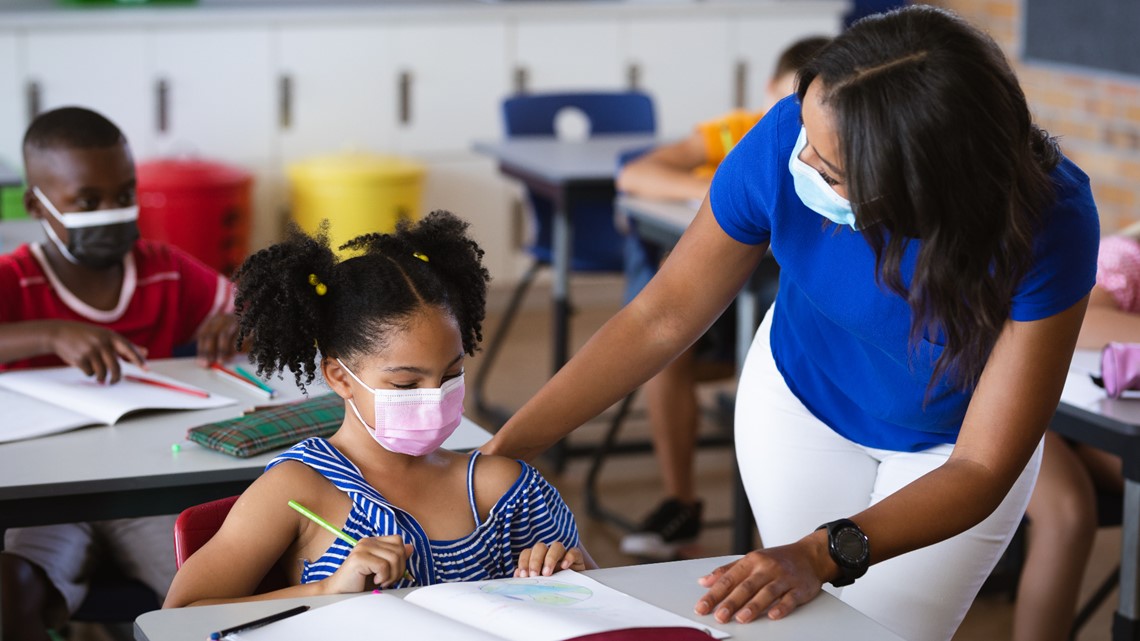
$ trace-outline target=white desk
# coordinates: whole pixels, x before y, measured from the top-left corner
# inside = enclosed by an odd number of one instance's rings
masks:
[[[1140,399],[1108,399],[1103,391],[1092,383],[1088,374],[1100,372],[1100,351],[1076,350],[1058,409],[1050,428],[1069,438],[1094,446],[1122,457],[1125,482],[1123,510],[1121,563],[1119,602],[1113,624],[1113,641],[1140,641]]]
[[[749,624],[716,624],[712,617],[699,617],[692,608],[705,591],[696,581],[698,577],[737,557],[721,557],[586,571],[587,575],[603,584],[680,615],[728,631],[736,641],[805,641],[815,639],[842,639],[846,641],[903,641],[898,636],[826,592],[781,621],[760,620]],[[135,622],[135,641],[200,641],[213,632],[302,604],[318,607],[355,595],[290,599],[156,611],[142,615]],[[398,596],[417,588],[390,591]]]
[[[244,409],[265,403],[265,399],[220,379],[218,374],[197,366],[192,359],[151,360],[153,370],[240,401],[236,404],[210,410],[153,412],[135,415],[113,426],[92,427],[36,439],[0,444],[0,542],[3,529],[55,523],[174,514],[190,506],[239,493],[253,481],[278,451],[241,459],[186,441],[186,431],[193,426],[241,416]],[[491,438],[488,432],[466,419],[443,447],[464,451],[481,445]],[[285,401],[304,398],[290,378],[269,381]],[[312,397],[329,391],[317,381],[309,387]],[[171,451],[174,443],[180,444],[180,452]]]
[[[575,198],[607,199],[613,197],[618,155],[623,151],[651,146],[657,139],[648,135],[601,135],[581,141],[561,141],[551,137],[521,137],[494,142],[480,141],[474,144],[475,151],[496,158],[502,174],[518,179],[528,187],[554,203],[552,250],[555,277],[553,286],[554,348],[553,372],[557,372],[568,359],[569,278],[573,241],[571,211]]]

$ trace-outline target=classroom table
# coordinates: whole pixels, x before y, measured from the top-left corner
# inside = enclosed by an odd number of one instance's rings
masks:
[[[1057,411],[1050,428],[1068,438],[1094,446],[1122,457],[1125,482],[1123,510],[1121,561],[1119,600],[1113,623],[1113,641],[1140,641],[1140,398],[1108,399],[1103,390],[1092,383],[1089,374],[1100,373],[1100,352],[1093,350],[1076,350]]]
[[[243,410],[266,403],[265,399],[222,380],[217,373],[197,366],[193,359],[150,360],[152,370],[239,401],[235,404],[215,409],[187,411],[152,411],[133,415],[112,426],[91,427],[39,438],[0,444],[0,549],[5,529],[57,523],[174,514],[193,505],[241,493],[280,450],[242,459],[209,449],[186,440],[186,430],[197,425],[242,416]],[[491,434],[465,418],[455,433],[443,445],[457,450],[474,449],[489,440]],[[303,399],[291,377],[286,380],[269,380],[283,401]],[[312,396],[328,393],[329,389],[316,380],[309,388]]]
[[[701,617],[692,612],[695,602],[706,592],[696,581],[698,577],[738,557],[729,556],[585,571],[586,575],[610,587],[677,614],[729,632],[735,641],[802,641],[810,639],[843,639],[847,641],[903,641],[897,635],[826,592],[780,621],[760,620],[747,624],[717,624],[711,616]],[[136,641],[200,641],[213,632],[303,604],[318,607],[357,595],[338,595],[320,597],[300,598],[155,611],[140,616],[135,622],[134,633]],[[418,588],[407,588],[388,592],[401,596]]]
[[[573,241],[573,222],[570,212],[576,199],[607,199],[613,197],[618,154],[626,150],[651,146],[656,139],[648,135],[600,135],[580,141],[566,141],[544,136],[521,137],[496,141],[476,141],[474,151],[496,158],[502,174],[516,179],[537,193],[551,200],[554,205],[552,236],[552,257],[554,276],[552,295],[553,314],[552,373],[556,373],[568,360],[569,325],[570,309],[569,280]]]
[[[671,249],[694,219],[701,203],[693,201],[659,200],[622,195],[617,197],[615,205],[616,216],[627,218],[632,224],[630,229],[644,241],[665,249]],[[759,309],[760,291],[778,275],[778,268],[769,252],[758,267],[753,279],[742,289],[737,298],[737,327],[736,364],[738,374],[742,368],[761,316],[766,310]]]

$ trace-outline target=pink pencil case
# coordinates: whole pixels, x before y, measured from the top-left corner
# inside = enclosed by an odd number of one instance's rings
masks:
[[[1102,352],[1100,380],[1093,379],[1105,388],[1108,395],[1113,398],[1119,398],[1125,391],[1134,390],[1140,390],[1140,343],[1118,343],[1114,342],[1106,345]]]

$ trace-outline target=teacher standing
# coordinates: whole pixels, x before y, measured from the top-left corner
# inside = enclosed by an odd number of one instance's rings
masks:
[[[603,328],[483,449],[498,454],[532,457],[643,383],[701,335],[739,291],[769,246],[781,268],[779,293],[755,337],[738,386],[735,433],[738,462],[765,547],[708,575],[696,611],[722,621],[785,617],[831,582],[840,598],[909,640],[949,640],[1024,514],[1040,461],[1040,441],[1059,398],[1095,275],[1099,226],[1087,178],[1032,121],[1022,90],[996,43],[949,12],[917,6],[862,20],[834,40],[800,74],[796,95],[781,102],[728,154],[695,220],[651,284]]]

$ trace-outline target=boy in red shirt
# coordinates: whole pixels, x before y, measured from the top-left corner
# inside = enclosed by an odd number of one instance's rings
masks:
[[[25,134],[23,149],[28,188],[24,198],[25,209],[43,225],[47,241],[19,247],[13,254],[0,256],[0,370],[67,364],[78,368],[100,382],[116,383],[121,376],[120,359],[142,366],[147,358],[169,358],[177,346],[196,341],[199,360],[206,364],[233,353],[235,328],[231,282],[175,247],[138,239],[134,165],[129,145],[118,127],[94,111],[70,106],[37,116]],[[8,530],[0,560],[3,638],[47,639],[47,629],[61,626],[85,599],[91,570],[103,558],[114,558],[124,573],[145,583],[163,597],[175,572],[172,541],[173,516]]]

